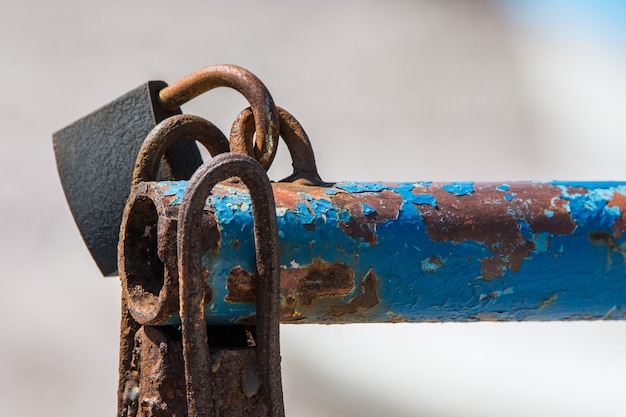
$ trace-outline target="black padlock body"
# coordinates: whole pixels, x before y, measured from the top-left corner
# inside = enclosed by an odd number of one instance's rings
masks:
[[[159,105],[158,92],[168,85],[162,81],[150,81],[59,131],[53,134],[53,141],[58,170],[66,197],[76,223],[87,246],[103,275],[110,276],[117,274],[117,246],[123,210],[129,193],[137,155],[146,136],[159,122],[173,115],[181,113],[180,108],[173,112],[167,112]],[[188,179],[203,162],[194,140],[176,142],[166,153],[164,160],[172,179]]]

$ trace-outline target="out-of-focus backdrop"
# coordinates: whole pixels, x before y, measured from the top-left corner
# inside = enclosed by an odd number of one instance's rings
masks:
[[[231,63],[246,67],[263,79],[278,104],[293,112],[309,133],[324,180],[495,180],[546,179],[626,180],[623,154],[626,149],[626,3],[606,0],[474,1],[459,0],[267,2],[163,1],[0,1],[0,160],[4,181],[0,211],[0,259],[2,267],[0,302],[0,416],[114,416],[116,400],[119,280],[101,278],[74,225],[57,176],[51,141],[52,133],[151,78],[170,82],[208,64]],[[365,416],[578,416],[621,415],[626,408],[626,323],[507,323],[314,326],[281,326],[286,409],[288,417]],[[182,108],[210,119],[225,130],[245,103],[236,92],[222,89],[205,94]],[[290,172],[285,148],[281,148],[270,177],[278,179]]]

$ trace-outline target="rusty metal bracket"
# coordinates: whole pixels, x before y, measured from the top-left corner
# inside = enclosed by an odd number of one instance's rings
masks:
[[[296,182],[309,185],[325,185],[318,172],[311,143],[304,129],[294,116],[286,110],[277,106],[277,110],[280,123],[280,136],[285,142],[292,158],[293,174],[280,182]],[[231,148],[242,149],[246,155],[254,156],[253,137],[255,124],[254,113],[249,106],[241,112],[237,117],[231,128],[230,137]]]
[[[264,168],[251,157],[235,153],[221,154],[229,148],[222,134],[210,122],[193,115],[179,115],[162,121],[147,137],[138,155],[133,176],[134,190],[147,189],[142,181],[153,179],[166,148],[181,139],[192,138],[203,144],[215,157],[198,170],[189,182],[175,222],[158,215],[150,199],[132,197],[140,194],[133,192],[127,203],[120,233],[119,266],[123,289],[120,358],[120,378],[118,394],[118,416],[179,415],[200,416],[233,415],[283,416],[279,347],[278,236],[272,190]],[[234,176],[240,178],[250,189],[255,220],[258,295],[256,318],[250,318],[250,325],[207,327],[204,315],[206,301],[211,299],[212,289],[204,282],[212,267],[208,264],[203,265],[194,256],[208,234],[218,235],[216,228],[207,229],[202,208],[214,184]],[[169,318],[179,310],[183,319],[181,327]],[[179,233],[178,244],[164,238],[172,233]]]
[[[223,154],[201,166],[190,180],[183,197],[179,214],[178,243],[178,262],[183,351],[187,389],[188,416],[247,415],[280,417],[284,415],[280,366],[279,323],[280,308],[279,295],[279,262],[278,233],[272,188],[263,168],[254,158],[238,154]],[[210,192],[217,183],[235,176],[239,177],[250,191],[254,222],[254,237],[256,252],[256,346],[257,366],[242,363],[237,371],[241,372],[241,391],[229,390],[224,396],[214,385],[223,385],[224,380],[237,379],[238,372],[211,384],[211,370],[220,367],[220,361],[210,354],[207,340],[205,314],[205,287],[206,271],[210,278],[212,264],[210,256],[204,266],[198,250],[202,240],[202,220],[205,204]],[[236,351],[230,355],[239,355]]]
[[[255,75],[243,68],[233,65],[213,65],[194,72],[184,77],[180,80],[160,90],[159,97],[161,105],[166,109],[173,109],[205,92],[218,87],[230,87],[240,92],[249,102],[256,121],[256,145],[253,155],[267,170],[274,159],[278,143],[279,129],[279,122],[275,104],[271,95],[265,86]],[[243,149],[230,146],[232,151],[242,153],[247,152]]]

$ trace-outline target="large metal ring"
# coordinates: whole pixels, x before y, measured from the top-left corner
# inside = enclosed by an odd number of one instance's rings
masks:
[[[190,74],[160,91],[159,96],[161,104],[165,109],[175,109],[186,102],[205,92],[218,87],[230,87],[240,92],[250,103],[256,123],[256,144],[252,154],[261,164],[265,169],[269,168],[275,156],[279,133],[279,121],[277,111],[271,95],[260,79],[250,72],[238,66],[221,64],[210,66]],[[231,150],[235,152],[246,153],[247,150],[231,145]]]
[[[176,258],[176,248],[159,245],[159,236],[167,233],[167,229],[176,225],[162,223],[159,215],[164,209],[158,199],[150,198],[134,190],[140,182],[156,180],[160,159],[169,146],[179,140],[197,140],[214,156],[228,151],[228,141],[220,130],[210,122],[200,117],[186,114],[173,116],[161,122],[150,132],[143,144],[138,155],[133,176],[133,188],[124,210],[118,248],[118,267],[123,292],[132,317],[139,323],[145,325],[157,324],[167,319],[178,311],[178,271],[165,267],[173,262],[164,262],[165,258]]]

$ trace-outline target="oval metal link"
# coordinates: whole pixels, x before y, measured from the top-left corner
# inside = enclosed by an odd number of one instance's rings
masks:
[[[219,182],[237,176],[249,189],[254,220],[254,236],[256,251],[257,284],[256,299],[256,344],[261,395],[267,400],[269,406],[268,415],[275,417],[284,416],[280,367],[279,321],[280,313],[279,274],[280,270],[277,221],[272,187],[262,166],[255,160],[247,155],[228,153],[219,156],[201,166],[191,178],[185,190],[180,207],[177,237],[180,305],[183,351],[189,416],[214,416],[211,389],[210,355],[205,317],[205,279],[203,263],[198,250],[201,240],[201,222],[206,201],[213,187]]]
[[[309,185],[324,185],[326,184],[320,177],[317,169],[313,150],[308,136],[301,125],[293,115],[283,108],[277,106],[280,124],[280,136],[285,142],[292,158],[293,174],[280,181],[285,182],[297,182]],[[239,113],[231,128],[230,137],[231,147],[234,143],[239,149],[245,149],[245,154],[252,155],[253,149],[253,138],[255,117],[252,110],[248,107]]]
[[[169,270],[164,264],[163,257],[176,257],[175,248],[165,249],[159,248],[158,235],[161,225],[158,219],[158,209],[155,202],[137,198],[137,194],[132,191],[123,214],[118,251],[118,268],[124,297],[131,316],[141,325],[150,325],[159,323],[178,311],[177,271]],[[202,144],[214,156],[229,151],[229,144],[223,133],[212,123],[198,116],[187,114],[173,116],[161,122],[150,132],[139,151],[132,180],[133,187],[144,181],[155,181],[162,156],[170,145],[180,140],[195,140]],[[133,251],[136,255],[132,257],[126,255],[127,251]]]
[[[203,93],[218,87],[230,87],[241,93],[248,101],[252,109],[256,123],[256,136],[253,156],[257,159],[266,170],[270,167],[275,156],[279,133],[279,117],[272,96],[260,79],[246,69],[233,65],[222,64],[207,67],[190,74],[178,81],[162,89],[159,93],[161,105],[166,109],[174,109]],[[236,147],[231,144],[231,151],[242,153],[247,153],[245,148]]]

